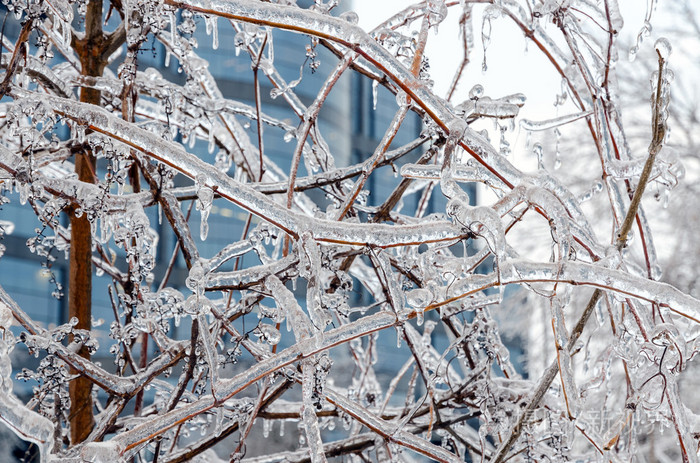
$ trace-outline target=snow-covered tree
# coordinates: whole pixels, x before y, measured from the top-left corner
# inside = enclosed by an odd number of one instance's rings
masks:
[[[335,1],[177,0],[4,0],[15,35],[3,34],[0,142],[0,202],[17,202],[36,215],[39,227],[27,246],[51,264],[65,258],[69,269],[65,296],[58,281],[54,295],[68,299],[69,320],[59,326],[42,325],[0,285],[0,419],[22,439],[35,443],[46,461],[216,461],[222,457],[249,462],[350,460],[521,461],[698,461],[698,403],[693,396],[693,358],[700,348],[700,305],[689,282],[662,281],[663,269],[655,246],[676,245],[675,266],[689,266],[695,256],[685,256],[668,223],[690,224],[691,204],[675,214],[648,212],[645,195],[664,197],[683,175],[680,160],[667,149],[673,78],[670,40],[652,35],[654,0],[633,33],[637,43],[619,46],[625,8],[615,0],[429,0],[402,8],[371,31],[361,29],[352,7]],[[320,120],[348,74],[371,82],[377,112],[393,114],[376,146],[350,157],[344,144],[331,138]],[[437,40],[454,75],[444,97],[431,79],[430,44]],[[106,330],[93,320],[94,282],[107,278],[113,315]],[[626,92],[627,54],[644,64],[650,87]],[[296,75],[285,75],[278,64],[295,58],[274,53],[301,36]],[[247,73],[252,95],[233,98],[226,72]],[[555,105],[534,112],[535,90],[557,81]],[[397,135],[414,114],[423,119],[421,135],[399,145]],[[493,71],[507,74],[513,92],[488,96]],[[172,74],[143,65],[149,50],[164,53]],[[24,401],[12,392],[19,378],[35,382],[33,396]],[[516,335],[526,344],[527,362],[513,356],[507,335]],[[20,349],[40,359],[33,368],[12,363]],[[678,20],[693,25],[690,3],[676,2]],[[209,224],[216,206],[235,211],[228,220]],[[282,160],[270,156],[270,145],[285,147]],[[8,234],[14,219],[7,213],[0,223]],[[450,21],[461,31],[458,38],[445,33]],[[266,441],[272,428],[289,437]],[[511,67],[526,48],[526,66]],[[506,53],[496,46],[501,35],[509,41]],[[307,102],[297,90],[315,88]],[[474,184],[483,194],[474,206]],[[234,42],[217,50],[220,37]],[[658,226],[665,243],[653,242]],[[182,261],[187,274],[173,272]],[[445,206],[431,214],[430,203]],[[638,100],[652,101],[640,111]]]

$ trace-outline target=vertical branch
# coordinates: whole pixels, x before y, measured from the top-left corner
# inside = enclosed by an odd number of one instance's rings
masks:
[[[78,321],[76,328],[90,331],[91,327],[92,266],[91,268],[92,248],[91,226],[86,214],[76,215],[77,205],[69,207],[71,229],[69,265],[68,311],[71,318],[76,317]],[[88,3],[85,20],[85,38],[73,41],[73,45],[81,61],[83,76],[101,76],[106,63],[101,54],[104,39],[102,29],[102,0],[92,0]],[[70,414],[71,441],[74,445],[86,439],[94,426],[91,391],[92,383],[86,376],[79,376],[69,384],[69,392],[72,406]],[[95,157],[87,148],[76,154],[75,167],[79,180],[88,183],[95,183]],[[80,101],[96,105],[100,104],[101,92],[93,88],[81,88]],[[85,359],[90,357],[88,350],[84,345],[78,353]],[[78,372],[72,369],[73,374]]]
[[[445,99],[450,102],[454,94],[465,69],[469,62],[469,54],[468,39],[467,22],[471,22],[471,5],[465,5],[465,6],[459,21],[460,32],[462,36],[462,48],[463,54],[461,62],[453,77]]]
[[[305,142],[328,95],[343,73],[352,63],[357,57],[357,53],[351,53],[344,56],[342,60],[336,67],[326,80],[314,101],[308,108],[303,117],[303,125],[297,131],[297,144],[294,151],[289,176],[288,186],[286,194],[286,208],[291,209],[293,202],[293,195],[299,166]],[[289,235],[287,235],[284,242],[283,251],[286,256],[290,241]]]
[[[394,138],[398,132],[408,112],[408,105],[403,105],[396,113],[390,125],[372,156],[366,163],[359,178],[346,198],[344,203],[341,207],[336,219],[341,221],[351,209],[357,197],[360,193],[370,175],[380,163],[391,144]]]
[[[259,80],[259,69],[262,57],[264,52],[268,37],[266,34],[253,67],[254,81],[254,93],[256,113],[259,160],[259,174],[258,181],[261,182],[264,174],[264,156],[263,133],[263,125],[261,119],[261,100]]]

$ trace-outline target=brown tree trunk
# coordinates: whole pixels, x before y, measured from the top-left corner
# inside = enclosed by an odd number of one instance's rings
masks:
[[[79,319],[76,328],[90,330],[92,313],[91,307],[92,285],[92,242],[91,229],[86,213],[76,217],[75,207],[70,210],[71,236],[71,244],[69,262],[69,316]],[[81,60],[83,76],[101,76],[106,63],[103,58],[104,45],[105,41],[102,30],[102,0],[92,0],[88,3],[85,26],[85,35],[83,39],[75,40],[73,44]],[[88,378],[81,376],[70,383],[69,391],[71,400],[70,422],[71,436],[71,443],[76,444],[83,441],[88,437],[94,426],[94,421],[91,392],[92,384]],[[75,170],[81,182],[95,183],[95,156],[87,149],[75,155]],[[80,98],[82,102],[100,105],[100,92],[94,89],[82,88]],[[90,355],[86,348],[82,347],[78,353],[88,359]]]
[[[74,208],[70,214],[71,232],[71,245],[69,263],[69,316],[78,318],[78,323],[75,328],[90,330],[91,326],[91,236],[90,225],[85,215],[76,217]],[[71,404],[70,420],[71,430],[71,443],[75,444],[84,440],[90,433],[94,424],[92,409],[91,389],[92,383],[88,378],[81,376],[71,382],[69,389]],[[76,159],[76,170],[80,180],[85,181],[92,177],[90,166],[94,166],[94,160],[89,153],[79,153]],[[89,358],[90,354],[84,346],[78,351],[81,356]]]

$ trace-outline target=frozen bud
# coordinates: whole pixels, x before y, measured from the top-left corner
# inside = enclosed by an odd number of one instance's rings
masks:
[[[477,84],[472,87],[472,88],[469,93],[469,97],[471,100],[475,100],[480,98],[483,96],[484,92],[484,88],[481,84]]]
[[[201,262],[198,261],[193,263],[188,276],[185,282],[187,288],[196,293],[203,289],[204,281],[206,278],[206,273],[204,268]]]
[[[275,345],[279,343],[281,339],[281,333],[273,325],[267,324],[260,324],[256,333],[259,337],[260,341],[264,341],[271,345]]]
[[[672,47],[668,39],[662,37],[657,40],[655,44],[655,48],[659,56],[664,60],[668,60],[672,50]]]
[[[339,17],[339,18],[350,23],[351,24],[357,24],[359,21],[359,17],[356,12],[352,11],[348,11],[344,13],[342,13]]]
[[[424,308],[430,304],[433,299],[433,295],[429,289],[423,288],[417,288],[406,293],[406,301],[409,306],[416,308]]]

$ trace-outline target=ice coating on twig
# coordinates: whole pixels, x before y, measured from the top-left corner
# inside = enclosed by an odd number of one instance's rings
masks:
[[[668,39],[662,37],[656,41],[654,46],[660,58],[664,60],[668,60],[672,51],[672,47]]]
[[[521,118],[520,125],[523,129],[530,131],[539,131],[551,129],[570,123],[590,115],[591,111],[583,111],[583,112],[561,116],[550,120],[540,121],[534,121]]]

